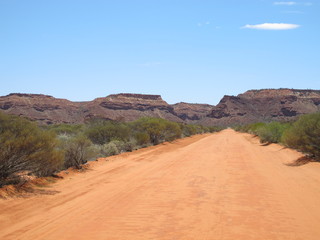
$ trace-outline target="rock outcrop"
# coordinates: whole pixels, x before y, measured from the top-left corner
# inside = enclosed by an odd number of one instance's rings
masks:
[[[63,123],[82,123],[95,118],[115,120],[132,121],[145,116],[163,118],[172,121],[208,125],[222,125],[226,126],[238,124],[243,124],[255,122],[288,121],[296,119],[299,115],[316,112],[320,112],[320,90],[270,89],[264,89],[262,90],[251,90],[237,96],[224,96],[217,105],[181,103],[170,105],[162,99],[160,95],[128,94],[115,94],[93,100],[86,102],[74,102],[64,99],[58,99],[51,96],[39,94],[11,94],[0,97],[0,111],[10,114],[19,115],[44,124]]]
[[[36,94],[10,94],[6,96],[0,97],[0,110],[1,110],[7,113],[22,116],[45,124],[62,123],[82,123],[95,118],[99,118],[113,120],[117,120],[132,121],[144,116],[164,118],[172,121],[183,122],[183,120],[176,116],[171,105],[162,100],[161,96],[157,95],[127,94],[118,94],[112,95],[102,98],[98,98],[92,101],[86,102],[73,102],[63,99],[58,99],[51,96]]]
[[[192,122],[197,121],[207,116],[209,112],[213,111],[214,106],[206,104],[194,104],[190,103],[180,102],[181,103],[174,104],[172,105],[175,115],[187,122]]]
[[[127,94],[114,94],[108,96],[104,98],[98,98],[92,101],[85,104],[90,114],[90,118],[105,118],[113,120],[117,120],[121,119],[125,121],[132,121],[137,119],[141,117],[155,117],[167,119],[171,121],[182,122],[180,118],[176,116],[173,110],[173,107],[163,100],[160,95]]]
[[[45,124],[60,123],[79,123],[82,117],[82,113],[79,109],[80,103],[71,102],[65,99],[58,99],[51,96],[39,94],[26,94],[15,93],[0,97],[0,109],[6,113],[25,117]]]
[[[298,118],[299,115],[311,113],[320,111],[320,106],[319,102],[320,98],[320,90],[305,90],[283,89],[264,89],[262,90],[251,90],[237,96],[224,96],[217,106],[204,118],[200,122],[201,124],[208,125],[216,124],[217,125],[225,125],[244,124],[256,122],[287,121],[290,121]]]

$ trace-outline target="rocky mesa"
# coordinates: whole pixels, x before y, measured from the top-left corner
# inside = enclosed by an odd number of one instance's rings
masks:
[[[219,103],[215,106],[207,104],[192,104],[183,102],[171,105],[162,99],[160,95],[132,94],[125,93],[117,94],[113,94],[106,97],[97,98],[92,101],[82,102],[74,102],[64,99],[55,98],[51,96],[39,94],[27,94],[15,93],[0,97],[0,110],[6,113],[25,117],[43,124],[66,123],[82,123],[95,118],[114,120],[132,121],[142,117],[157,117],[166,119],[172,121],[208,125],[221,125],[226,126],[238,124],[243,124],[255,122],[288,121],[296,119],[299,115],[316,112],[320,112],[320,90],[275,89],[264,89],[260,90],[250,90],[237,96],[224,96]]]
[[[250,90],[237,96],[224,96],[221,100],[207,116],[199,121],[200,123],[206,125],[226,125],[224,126],[239,124],[244,124],[256,122],[287,121],[289,121],[297,119],[299,115],[317,112],[320,111],[320,90],[307,90],[285,89],[263,89],[261,90]]]

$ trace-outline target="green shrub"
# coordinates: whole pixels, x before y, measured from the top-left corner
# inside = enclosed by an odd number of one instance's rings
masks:
[[[254,135],[258,135],[258,130],[262,128],[265,128],[266,127],[266,123],[264,123],[258,122],[260,123],[256,123],[245,125],[240,127],[240,131],[242,132],[246,132]]]
[[[189,137],[196,134],[201,134],[207,132],[213,132],[217,131],[218,128],[216,127],[206,127],[198,125],[190,124],[181,124],[180,127],[182,132],[182,136]]]
[[[132,128],[133,128],[135,132],[139,132],[148,134],[151,143],[155,145],[159,143],[164,140],[163,132],[165,127],[164,122],[166,120],[154,118],[150,118],[146,117],[138,120],[132,123]]]
[[[196,134],[199,133],[199,129],[198,126],[189,124],[183,124],[182,126],[181,124],[182,129],[182,133],[184,137],[185,136],[188,137]]]
[[[129,139],[130,135],[130,129],[126,124],[122,123],[118,123],[110,121],[98,121],[100,122],[95,122],[89,126],[86,132],[86,134],[88,137],[93,143],[102,145],[109,142],[113,140],[117,140],[126,141]]]
[[[320,158],[320,113],[311,114],[302,116],[285,132],[282,139],[285,145],[289,147],[297,149],[303,152],[308,153],[317,158]]]
[[[284,131],[290,127],[290,125],[286,123],[272,122],[273,123],[266,124],[261,126],[257,128],[256,129],[255,131],[260,138],[260,141],[263,143],[277,143],[281,142],[282,134],[283,136]]]
[[[218,132],[224,129],[224,127],[214,126],[209,126],[208,128],[208,132],[213,133],[214,132]]]
[[[178,123],[166,121],[162,124],[164,125],[163,128],[162,133],[164,142],[165,141],[172,141],[176,139],[181,138],[182,132],[181,128],[179,127]]]
[[[85,163],[93,157],[95,156],[95,154],[93,150],[91,141],[84,136],[79,135],[81,136],[76,136],[69,139],[63,143],[63,147],[65,154],[64,162],[64,166],[65,168],[74,167],[78,169],[81,169],[83,164]]]
[[[288,123],[273,122],[269,123],[264,123],[258,122],[260,123],[256,123],[239,126],[234,127],[235,131],[245,132],[258,136],[259,136],[261,142],[264,143],[277,143],[281,142],[282,134],[283,136],[284,131],[290,127],[290,124]]]
[[[118,140],[114,140],[109,143],[114,143],[116,146],[119,152],[119,153],[126,152],[131,152],[134,148],[136,146],[136,142],[134,140],[130,140],[126,142]]]
[[[30,174],[33,174],[39,176],[47,176],[52,174],[56,171],[60,169],[63,163],[63,154],[57,150],[58,142],[54,133],[40,129],[36,124],[19,117],[10,116],[0,113],[0,186],[6,184],[12,176],[22,171],[26,171]]]
[[[138,145],[140,146],[144,146],[148,144],[149,142],[150,144],[150,139],[149,134],[148,134],[145,132],[139,132],[135,134],[135,138]]]
[[[116,155],[120,153],[115,143],[113,142],[109,142],[111,143],[104,144],[101,148],[101,152],[103,156],[108,157],[106,156],[111,156]]]
[[[76,135],[83,131],[84,127],[84,125],[76,124],[57,124],[53,125],[46,126],[43,128],[50,130],[54,132],[58,135]]]

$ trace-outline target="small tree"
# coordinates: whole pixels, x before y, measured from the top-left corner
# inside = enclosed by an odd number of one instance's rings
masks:
[[[295,122],[284,134],[282,139],[284,143],[288,146],[302,151],[308,153],[317,158],[320,158],[320,113],[311,114],[302,116]]]
[[[13,176],[18,172],[25,171],[38,176],[48,176],[61,168],[63,161],[63,154],[57,150],[58,142],[56,136],[51,132],[42,130],[34,123],[20,117],[10,116],[0,113],[0,186],[8,183]]]
[[[272,123],[267,124],[258,128],[255,130],[258,135],[259,136],[262,143],[277,143],[281,142],[282,134],[283,136],[284,131],[290,127],[291,126],[287,123],[272,122]]]
[[[137,142],[138,145],[143,146],[148,144],[149,142],[150,144],[150,138],[148,134],[144,132],[139,132],[135,134],[135,138]]]
[[[101,120],[93,123],[90,125],[86,132],[86,134],[88,137],[93,143],[102,145],[109,142],[113,140],[117,140],[126,141],[129,139],[130,133],[130,129],[126,124],[122,123],[118,123],[110,121]]]
[[[65,160],[64,164],[65,168],[74,167],[78,169],[82,169],[82,164],[86,163],[93,155],[93,153],[90,148],[92,144],[90,140],[85,137],[80,135],[72,138],[65,143]]]
[[[181,138],[182,132],[181,128],[180,127],[177,123],[173,122],[166,121],[164,124],[163,134],[164,136],[164,140],[167,141],[172,141],[176,139]]]

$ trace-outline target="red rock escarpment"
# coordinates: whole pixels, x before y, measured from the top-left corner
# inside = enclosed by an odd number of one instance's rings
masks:
[[[0,110],[7,113],[26,117],[44,124],[61,123],[82,123],[95,118],[114,120],[132,121],[142,117],[157,117],[166,119],[172,121],[206,125],[224,125],[224,126],[257,122],[284,121],[296,120],[299,115],[316,112],[320,112],[320,90],[271,89],[264,89],[262,90],[251,90],[237,96],[224,96],[221,100],[218,105],[214,106],[206,104],[179,103],[170,105],[162,99],[160,95],[130,94],[115,94],[93,100],[86,102],[74,102],[64,99],[58,99],[51,96],[36,94],[10,94],[6,96],[0,97]]]

